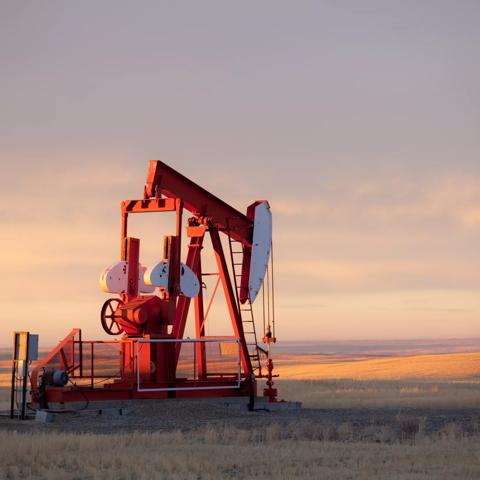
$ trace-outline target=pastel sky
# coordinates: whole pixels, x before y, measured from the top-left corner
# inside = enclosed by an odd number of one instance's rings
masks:
[[[10,345],[12,330],[25,329],[40,333],[42,345],[56,342],[75,326],[82,327],[87,338],[104,338],[98,320],[101,304],[108,296],[98,289],[98,274],[119,257],[119,201],[141,196],[149,159],[161,159],[242,211],[255,199],[269,199],[274,216],[278,340],[390,339],[440,337],[480,337],[480,3],[476,1],[289,1],[236,2],[88,1],[1,1],[0,8],[0,290],[1,294],[0,345]],[[132,226],[152,239],[143,246],[146,261],[161,255],[161,236],[172,232],[161,219]],[[211,328],[225,321],[216,311]]]

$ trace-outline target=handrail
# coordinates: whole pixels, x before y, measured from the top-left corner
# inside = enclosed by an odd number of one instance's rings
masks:
[[[77,335],[81,343],[81,329],[75,327],[64,339],[60,341],[58,345],[45,357],[39,361],[33,369],[30,376],[30,381],[32,392],[32,397],[37,398],[38,396],[38,380],[39,372],[59,353],[65,366],[65,371],[73,371],[80,366],[75,367],[75,359],[74,350],[75,338]],[[72,346],[72,353],[71,357],[72,365],[68,366],[68,358],[65,356],[64,349],[70,342]]]

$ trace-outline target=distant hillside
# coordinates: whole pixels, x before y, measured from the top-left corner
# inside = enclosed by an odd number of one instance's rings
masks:
[[[328,341],[283,341],[281,340],[273,346],[273,350],[279,353],[300,354],[357,355],[369,355],[378,356],[385,355],[389,356],[430,354],[441,353],[463,353],[480,351],[480,338],[471,338],[469,339],[456,339],[388,340],[350,340]]]
[[[407,356],[425,354],[450,353],[463,353],[480,351],[480,338],[472,338],[468,339],[433,339],[411,340],[349,340],[327,341],[290,341],[281,339],[271,347],[274,353],[301,354],[334,355],[377,356]],[[0,348],[0,360],[10,360],[12,353],[11,348]],[[41,355],[49,352],[51,348],[45,347],[41,349]]]

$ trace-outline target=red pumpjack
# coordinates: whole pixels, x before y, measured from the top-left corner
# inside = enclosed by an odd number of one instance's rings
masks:
[[[104,281],[116,285],[117,290],[106,287],[119,295],[106,301],[101,310],[101,321],[106,333],[122,336],[112,341],[82,340],[81,329],[75,329],[44,358],[37,362],[30,376],[32,401],[44,406],[51,402],[61,402],[209,396],[256,396],[258,378],[265,378],[268,382],[263,394],[272,402],[277,402],[277,391],[273,386],[273,363],[270,357],[270,344],[276,342],[275,331],[273,293],[273,256],[271,238],[271,219],[268,201],[256,201],[247,208],[245,215],[160,161],[151,160],[142,199],[121,201],[121,259],[114,268],[104,271]],[[141,240],[128,236],[128,218],[131,213],[175,212],[176,218],[175,235],[165,236],[163,258],[156,268],[146,272],[139,262]],[[218,286],[222,286],[233,331],[233,336],[211,337],[205,334],[205,322]],[[252,304],[261,286],[262,290],[265,349],[258,344]],[[202,252],[207,233],[210,237],[218,273],[202,273]],[[184,209],[192,214],[187,223],[188,251],[185,262],[181,263],[182,221]],[[207,275],[217,275],[215,290],[205,311],[204,305],[204,280]],[[195,339],[184,338],[188,312],[192,299],[194,303]],[[229,271],[220,233],[227,236],[230,253],[231,272]],[[266,360],[267,375],[262,374],[262,360]]]

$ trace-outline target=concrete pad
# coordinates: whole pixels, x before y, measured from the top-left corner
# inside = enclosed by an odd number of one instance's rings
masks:
[[[268,403],[268,402],[264,404],[264,407],[270,411],[274,411],[295,410],[300,410],[302,407],[302,402],[280,401],[282,402],[276,402]]]
[[[50,423],[54,421],[55,415],[55,414],[46,410],[37,410],[36,413],[35,417],[35,421],[42,423]]]

